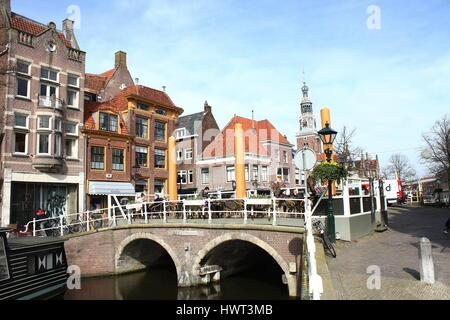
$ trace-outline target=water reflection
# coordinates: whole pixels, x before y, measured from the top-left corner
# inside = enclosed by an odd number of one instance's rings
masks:
[[[120,276],[112,277],[89,279],[82,279],[82,290],[71,290],[66,293],[65,300],[248,300],[252,299],[261,300],[266,300],[289,299],[287,286],[282,283],[281,278],[267,277],[266,272],[257,274],[249,272],[223,279],[218,283],[203,287],[185,288],[178,288],[175,269],[163,267]]]

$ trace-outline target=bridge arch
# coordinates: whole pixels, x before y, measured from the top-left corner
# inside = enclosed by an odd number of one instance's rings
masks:
[[[238,232],[233,232],[231,233],[227,233],[215,238],[209,242],[199,251],[194,260],[192,271],[193,275],[198,275],[200,270],[202,261],[204,260],[209,253],[223,243],[235,240],[245,241],[255,245],[267,253],[275,260],[282,270],[287,280],[289,294],[292,298],[297,295],[297,291],[296,276],[289,273],[289,264],[285,260],[271,245],[257,237],[246,233]]]
[[[121,259],[124,254],[127,247],[134,242],[138,241],[145,240],[151,241],[155,243],[165,250],[171,259],[175,266],[177,274],[177,279],[179,279],[181,272],[181,265],[179,260],[174,250],[161,238],[153,234],[147,233],[136,233],[127,237],[121,241],[116,250],[115,257],[115,261],[114,261],[116,273],[121,273],[128,272],[125,270],[121,271]]]

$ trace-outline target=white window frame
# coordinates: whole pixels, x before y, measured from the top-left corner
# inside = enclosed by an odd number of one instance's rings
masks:
[[[177,152],[177,161],[182,161],[183,159],[183,149],[178,149]]]
[[[53,117],[48,115],[38,115],[37,118],[37,126],[36,124],[37,130],[45,131],[49,131],[52,130],[52,123]],[[40,118],[48,118],[48,127],[41,127],[40,124]]]
[[[78,158],[78,139],[70,137],[65,137],[64,142],[65,153],[64,153],[66,158],[68,159],[77,160]],[[70,156],[67,155],[67,146],[66,141],[68,141],[68,140],[72,141],[72,155]]]
[[[41,66],[39,71],[40,73],[39,75],[41,80],[42,80],[53,83],[58,84],[59,84],[60,77],[60,73],[59,70],[56,70],[45,66]],[[56,74],[56,80],[53,80],[49,78],[46,78],[42,77],[42,71],[43,69],[48,70],[50,72],[55,72]]]
[[[67,76],[67,85],[68,87],[79,88],[80,84],[80,79],[79,75],[75,75],[75,74],[68,73]],[[76,78],[77,82],[76,81],[76,85],[70,84],[69,82],[69,78],[71,77]]]
[[[192,160],[193,158],[193,149],[191,148],[187,148],[189,149],[185,149],[185,159],[188,160]],[[190,154],[190,157],[188,157],[188,154]]]
[[[290,173],[290,168],[280,167],[277,170],[277,177],[279,176],[278,172],[281,168],[281,173],[282,181],[286,183],[290,183],[290,177],[291,171]],[[285,178],[284,176],[284,172],[285,168],[287,171],[288,169],[287,180],[283,179]]]
[[[253,166],[252,164],[252,181],[259,181],[260,177],[259,178],[260,174],[259,173],[260,169],[259,171],[259,166],[254,164]],[[256,178],[255,175],[255,167],[256,169]]]
[[[37,132],[36,146],[37,154],[40,155],[51,155],[52,138],[52,134],[49,132]],[[41,152],[40,147],[40,139],[41,135],[47,135],[48,137],[48,151],[47,153]]]
[[[69,89],[68,87],[67,92],[67,106],[70,108],[79,109],[79,91],[77,90]],[[69,104],[69,92],[75,93],[74,104],[72,105]]]
[[[13,150],[13,155],[28,155],[28,145],[29,133],[25,131],[20,131],[18,130],[13,132],[13,146],[12,152]],[[25,136],[25,148],[24,152],[16,152],[16,134],[24,134]]]
[[[68,121],[66,121],[65,124],[65,129],[64,127],[65,133],[68,136],[78,136],[78,126],[76,122]],[[67,124],[73,124],[75,128],[75,133],[71,133],[66,130],[67,126]]]
[[[187,171],[185,170],[180,170],[180,172],[179,170],[177,174],[181,179],[179,180],[181,180],[180,184],[182,185],[186,185],[187,183]],[[184,177],[184,183],[183,180],[183,175]]]
[[[186,129],[184,128],[179,128],[181,129],[177,129],[175,135],[176,139],[180,139],[186,136]]]
[[[283,162],[286,163],[288,163],[288,152],[286,151],[282,151],[283,158]]]
[[[269,175],[268,166],[262,166],[261,169],[261,178],[262,182],[268,182],[269,180]]]
[[[63,124],[62,118],[56,117],[54,117],[54,123],[53,127],[56,132],[62,132],[62,122]],[[59,126],[57,126],[57,121],[59,121]]]
[[[54,137],[53,142],[53,149],[54,147],[53,154],[57,157],[62,157],[62,134],[58,133],[56,135],[56,133],[52,136]],[[58,150],[57,146],[58,148],[58,137],[59,139],[59,150]]]
[[[19,129],[28,130],[29,128],[29,116],[30,115],[17,112],[18,113],[14,113],[14,129]],[[26,123],[25,127],[17,125],[16,124],[15,117],[18,116],[16,115],[25,117],[26,121]]]
[[[30,79],[28,78],[17,75],[17,79],[25,80],[27,83],[27,96],[23,96],[18,94],[18,91],[19,83],[20,82],[16,81],[16,93],[15,91],[16,97],[28,99],[30,99]]]
[[[232,166],[226,166],[226,178],[228,183],[230,183],[236,180],[236,173],[235,166],[231,165]],[[229,170],[229,168],[232,168],[232,170]],[[230,178],[229,176],[230,174]]]
[[[202,168],[200,169],[201,175],[201,179],[202,185],[206,185],[209,184],[209,170],[210,172],[209,168]],[[207,177],[206,178],[206,179],[203,178]]]
[[[193,184],[194,177],[193,176],[193,170],[188,170],[187,173],[187,183],[189,184]]]

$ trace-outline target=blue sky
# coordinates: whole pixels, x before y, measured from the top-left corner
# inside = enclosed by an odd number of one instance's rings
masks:
[[[113,68],[115,51],[122,50],[128,52],[128,64],[133,76],[139,78],[141,84],[160,89],[165,86],[174,103],[185,109],[185,114],[201,111],[205,99],[209,102],[221,128],[225,125],[234,114],[250,117],[252,108],[258,120],[269,119],[294,144],[297,130],[303,68],[318,121],[321,107],[331,108],[332,127],[339,131],[344,125],[357,129],[355,144],[364,148],[371,154],[377,153],[384,165],[391,154],[397,152],[407,155],[420,176],[427,171],[418,161],[418,148],[422,146],[421,134],[430,129],[434,122],[450,111],[450,34],[449,30],[450,0],[410,1],[300,1],[170,0],[56,1],[12,0],[13,11],[42,22],[54,21],[60,26],[63,19],[73,14],[66,9],[73,4],[80,8],[81,28],[75,31],[82,50],[88,52],[87,71],[95,74]],[[369,16],[366,9],[371,5],[378,5],[381,15],[381,29],[368,29],[366,23]]]

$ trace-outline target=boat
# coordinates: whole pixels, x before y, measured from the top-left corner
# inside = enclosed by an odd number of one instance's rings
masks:
[[[7,235],[13,229],[5,228],[0,228],[0,300],[47,300],[62,297],[67,287],[66,283],[68,278],[67,267],[67,263],[64,246],[66,239],[55,237],[36,237],[8,238]]]

